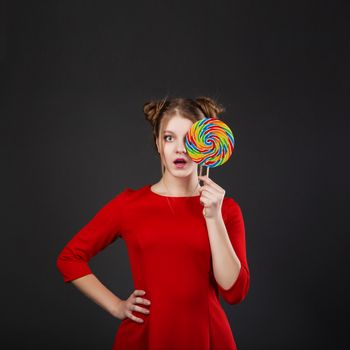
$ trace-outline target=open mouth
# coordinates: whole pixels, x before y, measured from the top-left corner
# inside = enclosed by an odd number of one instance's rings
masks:
[[[183,168],[186,164],[187,163],[185,159],[179,158],[175,160],[174,163],[177,168]]]

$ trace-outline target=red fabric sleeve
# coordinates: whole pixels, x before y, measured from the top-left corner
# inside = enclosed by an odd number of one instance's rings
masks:
[[[99,252],[112,243],[121,235],[121,225],[124,191],[117,195],[101,208],[89,222],[76,233],[60,252],[56,261],[56,265],[65,282],[69,282],[80,277],[93,273],[87,262]]]
[[[244,222],[240,206],[231,198],[227,198],[227,216],[225,224],[231,243],[241,263],[241,267],[240,272],[236,280],[230,288],[226,290],[224,289],[218,284],[218,290],[226,302],[230,304],[237,304],[243,301],[248,292],[250,285],[250,273],[247,261],[246,250],[245,229]]]

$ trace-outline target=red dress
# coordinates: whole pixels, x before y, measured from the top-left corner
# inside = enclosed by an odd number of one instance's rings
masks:
[[[203,207],[199,200],[199,195],[192,197],[168,197],[153,193],[149,184],[136,190],[127,188],[109,201],[97,213],[66,245],[57,257],[57,267],[65,282],[93,273],[88,264],[91,258],[118,238],[124,239],[127,247],[134,285],[134,289],[146,290],[145,298],[151,300],[151,306],[137,304],[151,311],[148,315],[132,310],[134,315],[143,319],[144,323],[138,323],[128,318],[122,320],[116,332],[112,350],[235,350],[236,346],[228,319],[219,301],[219,294],[228,304],[238,304],[246,297],[250,284],[250,274],[247,261],[244,223],[240,207],[232,198],[225,197],[222,206],[222,214],[231,243],[241,263],[241,269],[237,280],[228,290],[224,290],[215,280],[212,268],[210,244],[205,219],[202,213]]]

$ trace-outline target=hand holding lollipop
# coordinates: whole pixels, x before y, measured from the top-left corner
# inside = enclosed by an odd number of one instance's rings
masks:
[[[187,132],[185,140],[185,147],[190,158],[195,162],[208,167],[208,175],[209,173],[209,168],[219,166],[228,161],[234,149],[234,137],[230,127],[222,121],[216,118],[206,118],[200,120],[193,124],[189,131]]]
[[[215,206],[217,211],[221,211],[221,202],[220,204],[220,208],[217,208],[218,197],[222,203],[225,191],[218,185],[208,178],[209,172],[209,168],[219,166],[228,161],[232,154],[234,147],[234,138],[231,129],[222,121],[216,118],[205,118],[194,123],[186,135],[185,142],[185,146],[188,154],[191,159],[200,165],[205,165],[207,168],[207,174],[204,181],[211,189],[210,197],[207,201],[208,206]],[[206,216],[205,209],[204,207],[203,212],[204,216]]]

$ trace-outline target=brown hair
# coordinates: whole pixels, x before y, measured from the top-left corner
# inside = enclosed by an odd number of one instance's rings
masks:
[[[151,123],[153,130],[153,137],[155,150],[157,151],[156,140],[165,128],[167,123],[173,116],[177,114],[194,122],[206,118],[218,118],[219,114],[225,111],[225,108],[213,99],[208,97],[201,96],[194,99],[186,98],[173,98],[169,99],[166,97],[160,100],[154,100],[144,103],[143,110],[146,119]],[[164,174],[164,165],[161,163],[162,174]]]

